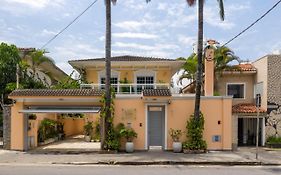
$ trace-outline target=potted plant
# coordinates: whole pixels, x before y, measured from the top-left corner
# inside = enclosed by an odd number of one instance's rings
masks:
[[[182,131],[178,129],[173,129],[171,127],[169,133],[173,141],[173,152],[178,153],[182,151],[182,144],[179,140],[182,135]]]
[[[131,153],[134,152],[134,146],[133,139],[136,138],[137,138],[137,133],[131,128],[125,128],[120,130],[120,135],[124,137],[125,137],[126,141],[126,145],[125,148],[127,153]]]
[[[85,126],[84,124],[84,128],[85,140],[86,142],[90,142],[91,140],[91,136],[94,128],[93,127],[93,122],[89,122],[89,120],[86,124]]]

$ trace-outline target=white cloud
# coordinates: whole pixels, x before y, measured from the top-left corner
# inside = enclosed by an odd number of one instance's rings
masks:
[[[228,6],[227,6],[224,8],[228,10],[226,11],[231,11],[232,12],[236,11],[247,10],[251,8],[250,4],[247,2],[244,4],[232,4]]]
[[[123,33],[115,33],[111,34],[113,35],[113,37],[120,38],[124,38],[139,39],[154,39],[158,38],[158,35],[153,34],[141,33],[136,33],[127,32]]]
[[[117,42],[112,45],[116,47],[126,48],[130,48],[144,50],[153,50],[156,48],[151,46],[141,44],[133,43],[127,43]]]
[[[190,46],[196,42],[196,37],[192,37],[181,35],[179,35],[178,38],[178,40],[181,44]]]
[[[56,35],[57,33],[57,32],[45,29],[44,29],[41,34],[41,35],[45,36],[52,35]]]
[[[60,6],[64,4],[64,0],[4,0],[5,2],[13,5],[18,4],[19,4],[35,9],[41,9],[49,5],[54,6]]]
[[[145,21],[147,20],[142,20],[140,21],[126,21],[115,23],[114,25],[120,28],[130,31],[141,30],[141,28],[149,25],[152,25],[152,23]]]
[[[218,11],[214,10],[213,8],[207,7],[206,7],[204,12],[205,22],[210,25],[214,27],[218,27],[225,30],[233,29],[231,28],[235,27],[235,23],[231,22],[227,19],[224,20],[226,21],[221,21],[219,15]]]

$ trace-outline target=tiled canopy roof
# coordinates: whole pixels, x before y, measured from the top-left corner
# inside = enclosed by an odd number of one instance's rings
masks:
[[[244,103],[239,103],[241,104],[234,105],[232,108],[232,112],[235,113],[257,113],[257,109],[255,105],[256,104]],[[266,110],[262,108],[259,108],[259,112],[262,113],[266,113]]]
[[[225,69],[225,71],[254,71],[258,70],[252,65],[253,64],[248,63],[244,64],[234,65],[229,68]]]
[[[157,58],[155,57],[151,57],[135,56],[125,55],[123,56],[119,56],[111,57],[110,61],[178,61],[174,59]],[[94,58],[90,59],[85,59],[75,60],[71,60],[68,62],[84,61],[105,61],[105,58]]]
[[[17,89],[19,90],[15,90],[8,96],[12,97],[21,96],[101,96],[103,92],[104,91],[99,90],[89,89]]]
[[[143,96],[171,96],[171,93],[169,89],[144,89],[143,92]]]
[[[33,48],[18,48],[18,50],[24,52],[28,52],[35,51],[37,49]]]

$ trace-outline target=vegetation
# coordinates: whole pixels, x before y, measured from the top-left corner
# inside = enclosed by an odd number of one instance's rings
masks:
[[[102,133],[107,136],[105,137],[104,138],[104,144],[102,145],[101,146],[102,149],[109,150],[118,150],[120,147],[120,137],[119,130],[120,126],[117,126],[115,129],[114,126],[113,122],[114,116],[114,102],[115,94],[113,90],[111,91],[110,106],[109,110],[110,112],[110,118],[106,118],[107,116],[106,110],[107,110],[106,104],[107,100],[106,96],[104,93],[103,95],[100,102],[103,104],[100,114],[101,120],[102,118],[104,125],[100,128],[103,129],[104,129]],[[101,128],[104,127],[106,128]]]
[[[100,140],[100,125],[99,121],[95,121],[94,124],[94,131],[93,140],[99,142]]]
[[[123,123],[119,123],[115,128],[112,124],[112,126],[109,130],[107,139],[105,143],[106,143],[106,149],[109,150],[113,150],[117,151],[119,150],[121,145],[120,141],[122,136],[121,135],[120,133],[122,129],[126,128],[125,127]]]
[[[108,131],[114,129],[110,127],[113,127],[111,123],[112,118],[111,115],[112,114],[111,107],[112,100],[111,99],[111,91],[112,91],[110,87],[111,71],[111,65],[110,61],[111,55],[111,3],[116,4],[117,0],[105,0],[106,12],[106,27],[105,46],[105,64],[106,72],[105,93],[105,103],[104,110],[105,114],[104,119],[104,131],[106,132],[102,132],[101,147],[103,149],[107,147],[105,141],[106,139],[107,141],[109,136],[108,134],[113,132],[110,131]],[[146,0],[146,2],[149,2],[151,0]]]
[[[3,102],[6,103],[11,103],[9,102],[7,97],[10,92],[6,89],[7,84],[11,83],[12,82],[16,82],[16,78],[17,66],[20,62],[20,58],[17,47],[14,45],[9,45],[5,43],[1,43],[0,46],[0,93],[1,97],[3,95],[4,97]]]
[[[269,144],[281,144],[281,137],[270,136],[272,137],[268,137],[267,142]]]
[[[81,76],[78,80],[73,80],[75,79],[71,78],[74,73],[74,70],[70,75],[61,80],[55,85],[51,88],[56,89],[79,89],[80,87],[80,82],[82,81],[81,78],[82,80]]]
[[[122,86],[121,88],[121,92],[129,93],[130,92],[130,88],[132,87],[128,86]],[[127,78],[124,78],[124,80],[120,80],[119,83],[122,84],[129,84],[130,83]]]
[[[197,59],[198,57],[197,66],[196,85],[195,95],[195,99],[194,114],[195,119],[199,120],[200,116],[200,99],[201,95],[202,77],[203,73],[202,68],[203,48],[203,14],[204,0],[198,0],[198,31],[197,50]],[[224,9],[223,0],[218,0],[220,11],[220,16],[223,21],[224,19]],[[195,0],[187,0],[187,2],[189,6],[193,6],[195,5],[197,1]]]
[[[91,136],[93,132],[94,128],[93,127],[93,122],[88,121],[84,126],[84,134],[87,136]]]
[[[19,51],[15,45],[9,45],[5,43],[1,43],[0,46],[0,95],[3,95],[4,98],[2,102],[8,104],[12,102],[7,98],[7,97],[9,93],[17,88],[17,76],[18,74],[19,84],[19,88],[26,89],[36,89],[47,88],[45,83],[44,85],[44,81],[39,78],[33,78],[37,76],[34,74],[29,74],[32,72],[28,72],[28,68],[33,69],[35,70],[37,65],[38,66],[45,61],[47,60],[43,59],[38,59],[41,61],[36,62],[38,55],[33,60],[34,62],[33,66],[29,66],[27,62],[27,55],[31,54],[33,57],[35,57],[35,55],[33,56],[32,53],[38,52],[36,51],[30,53],[24,54],[23,59],[20,58]],[[41,53],[41,51],[38,51],[39,52]]]
[[[137,138],[137,134],[134,130],[133,128],[123,128],[122,130],[121,128],[120,134],[123,138],[124,136],[127,142],[132,142],[134,138]]]
[[[191,115],[188,121],[187,120],[186,129],[187,129],[186,134],[187,141],[183,143],[183,148],[189,150],[206,150],[207,148],[207,144],[205,140],[203,140],[204,122],[204,118],[202,113],[200,113],[199,119],[196,119],[194,115]]]
[[[215,75],[215,91],[217,91],[217,83],[219,76],[221,76],[223,70],[228,69],[237,68],[230,65],[231,62],[235,61],[239,62],[241,61],[238,56],[235,55],[233,51],[229,48],[225,46],[221,47],[217,47],[217,49],[215,49],[214,60],[215,65],[214,69]],[[180,60],[184,60],[186,61],[184,65],[182,67],[183,71],[179,78],[179,82],[182,84],[183,79],[187,79],[191,81],[192,83],[195,79],[195,77],[197,70],[196,65],[197,67],[197,55],[193,53],[186,59],[182,57],[177,59]],[[204,65],[204,61],[203,63],[203,67]],[[203,72],[205,71],[203,70],[202,70]]]
[[[58,122],[50,119],[45,118],[47,119],[42,120],[39,127],[38,132],[38,140],[39,142],[43,142],[48,139],[50,138],[54,138],[58,136],[58,132],[57,127]]]
[[[170,128],[170,129],[169,133],[171,137],[174,142],[179,142],[179,140],[182,135],[182,131],[178,129],[177,130],[175,129]]]

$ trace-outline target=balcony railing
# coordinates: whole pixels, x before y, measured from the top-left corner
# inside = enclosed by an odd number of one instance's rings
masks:
[[[175,89],[170,87],[170,84],[166,84],[160,83],[162,84],[111,84],[111,86],[115,91],[118,94],[141,94],[144,89],[170,89],[172,93],[178,93]],[[102,90],[100,89],[105,89],[105,85],[103,84],[82,84],[81,83],[80,88],[85,89],[97,89]]]

